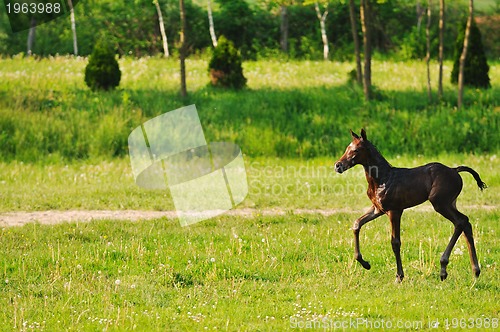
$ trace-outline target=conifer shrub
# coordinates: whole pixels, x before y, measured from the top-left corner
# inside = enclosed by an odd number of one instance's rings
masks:
[[[468,48],[464,66],[464,85],[480,88],[487,88],[491,87],[489,75],[488,76],[489,69],[481,37],[481,33],[473,19],[470,32]],[[465,23],[459,31],[455,46],[454,63],[451,75],[451,82],[455,84],[458,82],[459,67],[465,35],[466,24]]]
[[[90,56],[89,61],[85,69],[85,82],[88,87],[93,90],[110,90],[116,88],[119,84],[121,77],[121,73],[118,62],[115,57],[115,52],[108,42],[104,38],[100,38],[96,43]]]
[[[223,36],[221,36],[218,41],[218,45],[214,50],[212,57],[209,63],[209,71],[212,85],[229,88],[239,89],[243,88],[246,84],[247,79],[243,76],[242,58],[238,50],[237,50],[232,42]]]

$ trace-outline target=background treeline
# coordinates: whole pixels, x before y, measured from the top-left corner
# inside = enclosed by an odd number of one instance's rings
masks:
[[[290,58],[301,59],[322,59],[323,51],[319,22],[314,7],[314,1],[270,0],[211,0],[216,36],[224,35],[235,43],[246,59],[285,55]],[[88,0],[79,2],[75,9],[78,50],[79,55],[89,55],[97,39],[103,34],[112,41],[120,55],[129,55],[137,57],[150,56],[163,53],[162,43],[156,8],[151,0]],[[373,44],[376,52],[402,59],[425,58],[425,9],[427,1],[393,0],[374,0],[375,19],[374,23]],[[330,58],[337,60],[351,59],[353,52],[352,34],[350,26],[348,1],[319,1],[322,10],[327,2],[328,13],[326,27],[330,47]],[[69,18],[65,17],[36,27],[33,53],[42,56],[73,53],[73,42]],[[212,44],[209,32],[209,22],[207,12],[207,0],[187,0],[186,5],[188,45],[190,54],[199,54],[211,49]],[[498,41],[500,2],[496,0],[485,0],[477,3],[476,20],[483,34],[483,41],[488,58],[496,59],[500,53],[500,45]],[[467,7],[465,1],[446,1],[445,56],[451,59],[459,25],[465,21]],[[0,54],[11,55],[26,52],[28,31],[12,34],[6,13],[0,14]],[[180,25],[179,2],[172,0],[159,0],[171,53],[177,53]],[[280,45],[281,5],[287,5],[288,27],[288,49],[285,54]],[[431,30],[432,48],[437,52],[437,29],[438,1],[433,1],[433,22]],[[361,35],[361,26],[357,30]]]

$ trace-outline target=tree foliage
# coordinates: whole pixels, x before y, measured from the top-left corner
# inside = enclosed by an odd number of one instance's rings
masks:
[[[116,88],[119,84],[121,77],[121,72],[119,68],[119,65],[115,57],[115,52],[103,36],[96,44],[92,53],[90,56],[89,61],[85,69],[85,82],[87,86],[93,90],[108,90]]]
[[[472,21],[467,55],[465,59],[464,74],[464,85],[481,88],[489,88],[491,85],[489,75],[488,76],[489,69],[482,41],[481,33],[473,19]],[[465,24],[463,24],[456,41],[456,45],[455,52],[453,69],[451,75],[451,82],[456,84],[458,81],[460,56],[461,56],[465,35]]]
[[[158,14],[152,0],[88,0],[79,2],[75,7],[76,23],[78,27],[78,54],[84,56],[91,53],[100,31],[106,31],[113,46],[119,55],[139,57],[163,53],[162,37],[158,24]],[[276,6],[277,1],[265,0],[213,0],[213,17],[217,35],[224,35],[235,43],[244,59],[253,59],[281,53],[280,42],[280,12]],[[415,1],[399,0],[373,1],[373,17],[372,45],[375,52],[395,55],[404,58],[423,58],[424,54],[421,45],[423,31],[416,30]],[[323,57],[320,27],[317,21],[314,4],[302,5],[303,1],[289,1],[287,9],[288,25],[288,46],[287,57],[301,59],[319,59]],[[353,58],[353,38],[351,32],[348,1],[329,1],[329,11],[326,30],[330,48],[330,58],[336,60],[348,60]],[[73,40],[69,17],[63,17],[37,27],[33,51],[34,55],[45,56],[60,54],[73,54]],[[212,48],[206,2],[199,0],[185,0],[188,39],[187,51],[191,54],[200,53]],[[0,54],[13,55],[26,51],[27,31],[12,34],[7,15],[1,14],[0,19]],[[452,58],[458,27],[458,22],[467,10],[462,1],[449,1],[446,10],[447,23],[445,32],[444,53],[448,58]],[[180,22],[178,1],[158,0],[162,10],[167,38],[172,46],[179,43]],[[498,29],[492,28],[495,21],[485,19],[478,14],[487,54],[493,58],[498,56],[497,45]],[[437,55],[437,38],[432,38],[436,43],[431,45],[433,54]],[[431,37],[436,36],[438,27],[435,23],[431,29]],[[173,47],[173,56],[178,55]],[[358,25],[359,35],[362,28]],[[359,0],[354,3],[359,7]]]
[[[209,63],[209,71],[211,78],[211,82],[213,86],[227,87],[237,89],[242,89],[246,84],[246,79],[243,74],[242,59],[240,54],[232,42],[223,36],[221,36],[218,41],[218,45],[215,49],[212,57]]]

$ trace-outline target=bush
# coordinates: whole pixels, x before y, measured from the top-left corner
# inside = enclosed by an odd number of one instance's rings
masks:
[[[468,49],[464,67],[464,85],[466,85],[481,88],[490,88],[490,79],[488,75],[489,67],[487,63],[486,57],[481,38],[481,33],[473,19],[470,32]],[[454,63],[450,81],[455,84],[458,82],[458,78],[460,59],[462,51],[465,34],[466,24],[464,24],[458,35],[455,48]]]
[[[91,55],[88,63],[85,69],[85,82],[90,89],[95,90],[108,90],[113,89],[118,86],[121,78],[121,72],[117,61],[115,57],[115,53],[109,44],[102,37],[96,44]]]
[[[426,54],[426,49],[425,28],[421,28],[420,30],[415,26],[409,33],[405,35],[400,43],[399,48],[398,54],[401,58],[405,60],[416,59],[423,59]]]
[[[212,57],[209,63],[209,71],[212,85],[217,86],[239,89],[243,88],[246,84],[246,79],[243,74],[242,63],[242,59],[240,54],[234,46],[234,44],[223,36],[221,36],[218,41],[218,45],[215,49]]]

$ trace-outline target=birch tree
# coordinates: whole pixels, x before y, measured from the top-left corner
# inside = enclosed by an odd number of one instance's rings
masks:
[[[349,0],[349,6],[350,18],[351,28],[353,40],[355,54],[356,70],[356,78],[358,84],[362,84],[362,69],[361,64],[360,47],[358,35],[357,23],[355,7],[354,0]]]
[[[314,4],[316,14],[320,23],[321,34],[322,38],[323,46],[323,54],[324,60],[328,60],[329,55],[329,51],[328,38],[326,31],[326,20],[328,13],[328,2],[324,2],[323,4],[324,6],[324,10],[322,14],[317,0]]]
[[[212,10],[211,5],[211,1],[209,0],[207,0],[207,8],[209,24],[209,30],[213,46],[213,47],[217,47],[218,43],[217,44],[217,39],[214,26]]]
[[[164,52],[164,56],[168,58],[170,54],[169,53],[168,43],[167,36],[165,30],[162,12],[161,11],[160,5],[158,0],[154,0],[153,2],[156,8],[159,22],[159,26],[162,39],[163,48]]]
[[[444,40],[445,18],[445,0],[440,0],[439,15],[439,47],[438,60],[439,64],[438,85],[438,98],[441,100],[443,97],[443,88],[442,84],[443,78],[443,69],[444,47]]]
[[[416,8],[417,24],[417,28],[418,32],[420,32],[421,24],[423,17],[426,11],[424,6],[421,5],[420,1],[417,1],[416,4]]]
[[[75,18],[74,9],[73,5],[72,0],[68,0],[68,4],[70,9],[70,15],[71,25],[73,40],[74,55],[77,56],[78,54],[78,46],[77,39],[76,26],[76,22]]]
[[[430,61],[431,57],[430,52],[431,45],[430,44],[430,39],[431,17],[431,9],[432,1],[428,0],[427,14],[426,35],[426,57],[427,79],[427,91],[429,102],[432,102],[431,77],[430,72]]]
[[[470,33],[473,17],[474,9],[474,5],[473,0],[469,0],[469,14],[466,27],[464,40],[463,49],[460,58],[459,64],[458,85],[458,100],[457,105],[459,110],[461,108],[463,103],[464,73],[464,69],[468,48],[469,39]]]
[[[179,0],[180,16],[181,25],[180,36],[180,48],[179,52],[180,64],[180,68],[181,88],[180,93],[183,98],[187,96],[186,77],[185,61],[187,48],[186,37],[186,19],[185,4],[184,0]]]
[[[27,55],[30,56],[32,55],[33,51],[33,45],[35,40],[36,28],[36,21],[34,17],[33,16],[30,23],[31,25],[28,33],[27,44]]]

